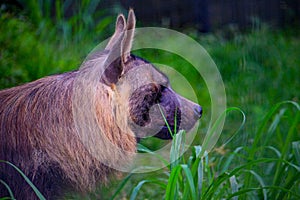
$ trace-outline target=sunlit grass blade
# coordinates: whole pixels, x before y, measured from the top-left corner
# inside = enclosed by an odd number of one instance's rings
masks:
[[[201,158],[201,159],[198,166],[198,172],[197,170],[198,176],[197,178],[198,182],[198,188],[197,186],[198,192],[198,199],[200,199],[202,192],[204,177],[204,165],[203,158]]]
[[[238,190],[238,185],[235,175],[234,175],[229,178],[229,179],[232,192],[233,193],[237,192]],[[238,200],[238,197],[234,197],[233,200]]]
[[[166,188],[166,184],[163,182],[157,179],[155,180],[143,180],[138,183],[136,187],[135,186],[131,194],[130,199],[131,200],[135,200],[137,196],[137,195],[141,188],[145,183],[149,183],[154,184],[160,186],[164,191]]]
[[[185,185],[183,197],[184,200],[187,199],[189,199],[196,200],[198,195],[197,195],[193,178],[190,168],[189,169],[187,165],[182,164],[181,167],[182,168],[186,178],[187,180],[188,186],[188,188],[186,183]],[[190,191],[190,198],[188,195],[188,191]]]
[[[197,195],[193,178],[190,168],[189,169],[188,165],[182,164],[174,167],[171,172],[168,183],[166,191],[166,195],[165,198],[166,200],[177,199],[178,193],[179,193],[177,184],[178,182],[179,176],[181,175],[180,172],[183,171],[185,175],[187,181],[187,185],[185,182],[184,186],[184,190],[183,199],[191,199],[195,200],[197,199]],[[190,197],[189,195],[190,193]]]
[[[179,164],[172,169],[168,182],[166,190],[165,200],[173,200],[177,199],[178,193],[177,182],[179,175],[181,167]]]
[[[13,167],[24,179],[30,186],[33,190],[37,196],[40,200],[46,200],[45,198],[35,186],[22,171],[17,167],[13,164],[7,161],[0,160],[0,162],[5,163]]]
[[[176,166],[180,163],[180,160],[179,160],[184,151],[185,145],[185,136],[186,132],[185,131],[181,131],[175,135],[174,136],[172,142],[170,153],[170,160],[171,166],[170,164],[171,169]]]
[[[199,157],[202,147],[199,145],[193,147],[193,156],[190,157],[189,161],[188,166],[190,166],[192,175],[194,179],[194,182],[197,183],[197,193],[198,197],[196,198],[200,199],[202,193],[203,187],[204,176],[205,166],[208,165],[208,154],[206,151],[203,157]],[[192,161],[193,160],[195,161]]]

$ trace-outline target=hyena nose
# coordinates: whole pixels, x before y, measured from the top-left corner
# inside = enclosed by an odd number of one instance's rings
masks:
[[[195,117],[200,118],[201,118],[202,114],[203,110],[202,112],[202,107],[198,105],[195,105],[194,107],[194,111]]]

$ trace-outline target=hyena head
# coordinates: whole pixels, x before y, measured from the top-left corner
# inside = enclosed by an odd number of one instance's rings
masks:
[[[163,139],[171,139],[173,134],[169,133],[183,129],[187,131],[191,129],[197,121],[202,116],[202,107],[184,98],[173,91],[169,83],[168,77],[158,70],[149,62],[130,53],[132,45],[136,20],[133,10],[130,10],[128,15],[127,24],[123,15],[119,15],[116,22],[115,32],[105,48],[109,53],[106,63],[106,67],[101,77],[102,83],[110,86],[122,96],[122,103],[128,104],[126,111],[131,130],[134,132],[137,138],[153,136]]]

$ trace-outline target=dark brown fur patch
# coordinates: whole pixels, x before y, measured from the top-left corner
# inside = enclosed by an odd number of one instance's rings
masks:
[[[133,121],[134,122],[138,125],[140,126],[144,126],[148,123],[149,123],[150,118],[149,117],[149,111],[151,107],[152,106],[156,103],[159,96],[160,90],[160,86],[153,83],[147,85],[145,85],[139,88],[135,91],[133,93],[130,98],[129,103],[130,111],[130,116]]]

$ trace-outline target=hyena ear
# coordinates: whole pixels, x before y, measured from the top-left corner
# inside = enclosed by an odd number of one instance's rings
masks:
[[[136,18],[133,9],[130,9],[129,12],[127,20],[126,35],[126,36],[124,40],[123,48],[122,59],[124,63],[127,61],[130,56],[130,53],[132,46],[134,35],[136,22]]]
[[[119,15],[117,19],[116,24],[115,32],[109,41],[105,49],[109,51],[108,55],[105,61],[105,70],[102,75],[101,80],[107,85],[111,85],[117,83],[117,82],[123,71],[125,64],[130,56],[130,53],[133,41],[136,20],[134,12],[131,8],[128,15],[127,24],[123,15]]]
[[[126,23],[125,18],[123,15],[119,15],[116,21],[115,33],[113,35],[104,49],[109,51],[107,56],[104,62],[104,71],[101,77],[101,81],[107,85],[110,85],[116,83],[122,73],[123,69],[122,55],[123,49],[124,39],[126,36]]]
[[[117,18],[116,22],[115,31],[113,35],[109,41],[106,47],[105,48],[106,50],[110,50],[114,47],[117,42],[118,40],[119,42],[120,37],[124,37],[124,36],[126,29],[126,23],[124,15],[120,14]],[[119,47],[123,46],[121,45],[121,43]]]

